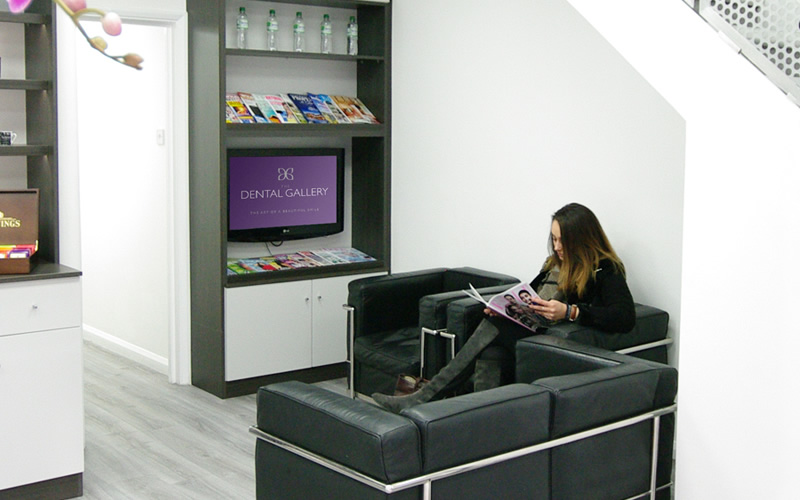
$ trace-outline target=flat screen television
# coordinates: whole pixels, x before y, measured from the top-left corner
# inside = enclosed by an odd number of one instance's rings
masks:
[[[344,150],[337,148],[298,148],[294,149],[229,149],[227,153],[228,173],[228,240],[243,242],[274,242],[326,236],[344,231]]]

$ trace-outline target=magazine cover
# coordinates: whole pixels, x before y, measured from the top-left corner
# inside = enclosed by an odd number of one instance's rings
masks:
[[[345,96],[340,96],[332,96],[333,101],[347,117],[351,123],[371,123],[370,120],[361,114],[352,98]]]
[[[236,114],[236,112],[230,105],[226,104],[226,123],[241,123],[239,119]]]
[[[304,124],[308,122],[298,107],[294,103],[288,95],[289,94],[279,94],[288,113],[293,116],[297,123],[301,123]],[[290,118],[290,123],[292,122]]]
[[[333,112],[324,100],[317,94],[308,93],[308,97],[311,99],[315,106],[320,112],[324,116],[328,123],[335,124],[339,123],[336,117]]]
[[[268,121],[263,110],[262,110],[252,94],[244,92],[238,92],[239,97],[249,112],[251,116],[255,119],[256,123],[268,123]]]
[[[284,123],[269,101],[267,100],[265,95],[261,94],[252,94],[253,98],[262,112],[268,123],[273,123],[277,124]]]
[[[297,119],[295,118],[293,113],[290,112],[284,104],[284,100],[278,95],[261,95],[256,98],[262,98],[269,103],[275,112],[281,123],[297,123]]]
[[[323,266],[327,266],[333,264],[323,257],[317,254],[312,251],[300,251],[298,253],[308,259],[312,260],[318,264],[316,265]]]
[[[366,106],[358,97],[352,99],[354,100],[356,106],[362,115],[363,115],[368,119],[370,123],[375,124],[380,124],[377,118]]]
[[[336,104],[330,96],[325,94],[308,94],[313,99],[315,103],[319,100],[322,104],[328,108],[335,119],[337,123],[350,123],[350,120]]]
[[[312,99],[306,95],[302,94],[296,94],[290,93],[289,96],[305,117],[308,123],[312,123],[325,124],[329,123],[315,105]]]
[[[240,123],[256,123],[255,119],[252,117],[244,104],[238,94],[234,93],[226,93],[226,99],[227,105],[233,109]]]
[[[538,296],[528,283],[521,283],[512,287],[505,291],[493,296],[487,300],[482,297],[471,284],[470,289],[462,291],[470,297],[486,305],[486,307],[502,316],[506,317],[532,331],[536,331],[537,327],[542,326],[546,326],[551,323],[543,317],[534,313],[529,306],[533,303],[532,299]]]
[[[374,261],[374,258],[363,252],[354,248],[332,248],[330,249],[326,249],[316,250],[315,253],[329,260],[336,261],[336,263],[346,263],[367,262]]]

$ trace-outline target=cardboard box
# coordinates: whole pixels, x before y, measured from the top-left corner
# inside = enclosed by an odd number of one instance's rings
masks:
[[[0,247],[7,245],[33,245],[35,250],[38,246],[39,210],[39,189],[28,189],[13,191],[0,191]],[[28,257],[0,258],[0,274],[24,274],[30,272],[35,252]]]

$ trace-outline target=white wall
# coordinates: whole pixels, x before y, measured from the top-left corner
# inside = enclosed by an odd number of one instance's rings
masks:
[[[81,215],[84,329],[88,337],[114,350],[133,351],[147,364],[166,373],[169,353],[169,243],[172,237],[169,231],[169,215],[172,201],[168,187],[171,142],[167,136],[169,119],[169,52],[167,27],[126,23],[124,36],[109,40],[109,53],[120,54],[131,52],[147,53],[147,70],[138,71],[112,62],[94,50],[82,39],[77,40],[77,67],[80,77],[78,88],[78,109],[94,111],[79,114],[77,119]],[[86,21],[83,26],[91,36],[102,34],[99,21]],[[115,116],[119,121],[114,126],[108,121]],[[164,133],[162,140],[157,140],[158,130]]]
[[[110,43],[122,43],[133,22],[150,22],[170,27],[168,38],[169,49],[168,82],[173,98],[170,102],[172,113],[168,118],[166,142],[169,146],[171,171],[167,183],[174,203],[161,212],[162,220],[166,220],[170,237],[166,243],[167,249],[169,290],[164,298],[168,303],[169,339],[162,336],[143,341],[120,338],[121,353],[164,371],[165,343],[169,344],[169,374],[171,382],[190,383],[188,231],[188,134],[186,119],[187,113],[187,18],[184,0],[130,2],[90,0],[90,7],[118,12],[124,17],[123,34],[117,38],[107,37]],[[81,247],[79,169],[78,133],[75,124],[78,116],[86,112],[78,104],[78,89],[81,79],[91,77],[77,71],[76,47],[85,42],[66,15],[59,11],[58,24],[59,159],[60,225],[60,246],[62,263],[83,270]],[[132,49],[145,57],[143,72],[147,72],[148,62],[155,64],[167,54],[161,49],[156,53],[148,53],[136,47]],[[135,71],[121,66],[115,69]],[[106,60],[107,65],[117,65]]]
[[[733,52],[696,14],[677,0],[613,0],[600,3],[593,0],[569,0],[686,118],[687,126],[683,296],[677,455],[677,499],[798,498],[794,479],[800,462],[796,449],[800,436],[794,410],[800,403],[800,385],[796,357],[800,344],[794,311],[799,295],[800,269],[791,263],[800,240],[797,222],[800,154],[796,146],[800,131],[800,110],[747,61]],[[631,19],[658,21],[635,23]]]
[[[186,0],[138,0],[134,3],[129,0],[88,0],[87,3],[89,7],[103,10],[107,12],[115,12],[124,18],[126,17],[160,19],[176,19],[182,17],[186,12]]]
[[[544,260],[552,212],[569,202],[578,201],[594,210],[628,269],[629,281],[636,300],[666,309],[672,314],[672,335],[676,337],[680,316],[681,245],[683,198],[684,119],[564,1],[540,0],[465,1],[461,0],[404,0],[393,5],[393,184],[392,216],[393,272],[431,267],[468,265],[509,273],[527,281],[535,276]]]

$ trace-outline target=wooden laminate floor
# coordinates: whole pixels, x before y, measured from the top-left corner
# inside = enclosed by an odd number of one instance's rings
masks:
[[[192,500],[251,499],[255,497],[254,468],[255,438],[247,431],[256,419],[256,397],[251,395],[223,400],[194,387],[169,384],[165,376],[90,343],[84,343],[85,458],[84,499],[94,500],[147,499]],[[322,383],[335,390],[344,390],[343,381]]]

